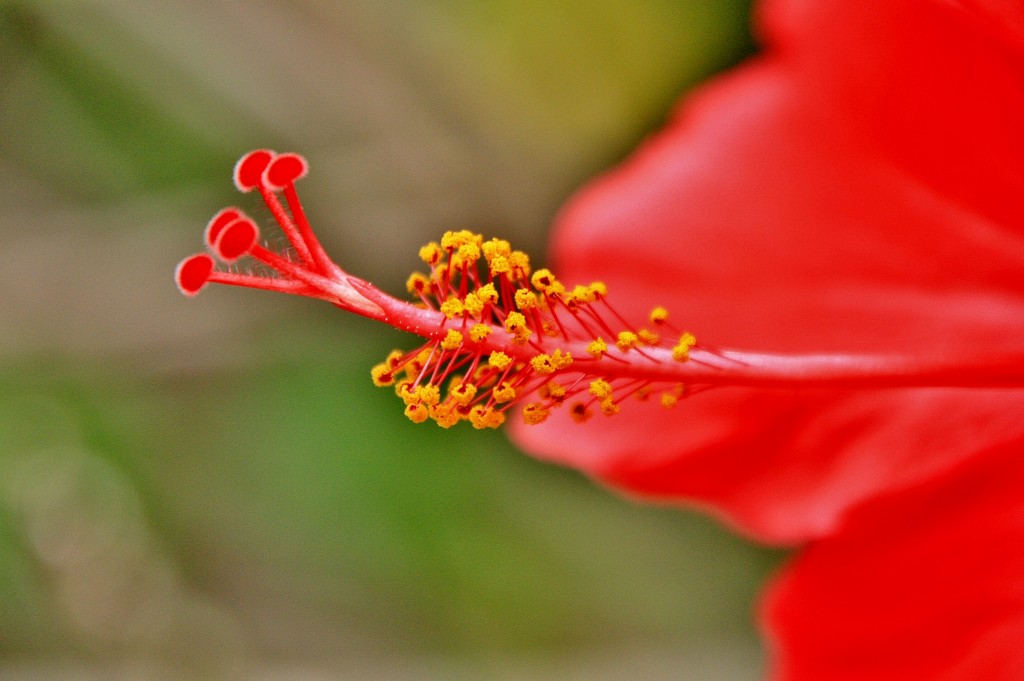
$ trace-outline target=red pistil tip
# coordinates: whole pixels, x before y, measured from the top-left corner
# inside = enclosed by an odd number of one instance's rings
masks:
[[[273,158],[263,171],[262,178],[266,187],[274,191],[279,191],[305,176],[308,170],[308,164],[304,157],[294,153],[284,153],[273,157]]]
[[[214,259],[206,254],[198,254],[187,258],[178,265],[175,272],[175,281],[180,291],[187,296],[194,296],[208,283],[215,267]]]
[[[216,255],[222,260],[229,263],[250,252],[257,240],[259,235],[258,229],[254,222],[245,216],[233,221],[222,229],[212,247]]]
[[[204,241],[208,247],[213,248],[222,230],[234,221],[243,215],[239,209],[233,207],[229,207],[221,210],[212,217],[208,223],[204,235]]]
[[[234,183],[238,190],[244,193],[250,192],[261,184],[264,171],[275,155],[272,150],[260,149],[249,152],[240,159],[235,165],[233,175]]]

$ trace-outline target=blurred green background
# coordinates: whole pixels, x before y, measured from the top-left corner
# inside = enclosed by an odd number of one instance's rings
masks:
[[[690,512],[635,505],[570,472],[541,464],[515,451],[500,434],[412,425],[391,393],[369,383],[368,368],[410,340],[312,301],[221,288],[189,301],[177,293],[170,277],[177,261],[198,249],[205,220],[224,204],[257,205],[233,192],[229,171],[239,154],[259,145],[305,153],[313,168],[301,191],[327,249],[347,268],[397,293],[416,263],[416,247],[450,228],[469,228],[510,239],[542,260],[546,231],[557,208],[576,186],[617,160],[661,122],[679,92],[752,52],[745,0],[587,0],[292,1],[264,4],[216,0],[204,3],[5,3],[0,6],[0,167],[4,204],[0,227],[0,679],[34,679],[756,679],[761,655],[750,617],[755,593],[778,556],[747,544]]]

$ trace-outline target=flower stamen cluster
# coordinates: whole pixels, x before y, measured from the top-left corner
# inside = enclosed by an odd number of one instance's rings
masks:
[[[602,336],[634,339],[628,346],[618,342],[619,356],[607,361],[629,364],[624,356],[631,351],[641,352],[643,344],[657,345],[660,335],[647,329],[616,330],[607,319],[621,320],[604,299],[608,289],[600,282],[568,288],[548,269],[532,270],[529,257],[500,238],[486,240],[480,235],[466,230],[446,232],[439,242],[432,242],[420,249],[420,257],[430,270],[411,274],[406,287],[424,309],[444,316],[446,335],[434,334],[424,345],[406,353],[397,350],[372,370],[373,381],[380,386],[393,386],[406,405],[405,414],[416,423],[431,419],[445,428],[465,419],[480,429],[502,425],[508,408],[523,402],[522,418],[529,424],[543,423],[552,410],[569,401],[571,415],[580,422],[587,420],[595,407],[609,415],[619,412],[613,381],[625,384],[627,380],[595,371],[597,362],[607,355],[607,345]],[[651,319],[657,326],[670,327],[663,307]],[[589,351],[577,359],[569,348],[582,346]],[[692,338],[689,334],[678,334],[678,338]],[[669,394],[679,392],[673,385]]]

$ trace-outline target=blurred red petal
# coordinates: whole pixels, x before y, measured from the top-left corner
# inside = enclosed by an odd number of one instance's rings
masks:
[[[894,681],[957,680],[1016,681],[1024,677],[1024,506],[1020,492],[1024,487],[1024,442],[1015,442],[991,451],[916,488],[888,496],[851,512],[840,534],[810,545],[773,585],[764,604],[764,620],[775,649],[774,678],[778,681]]]
[[[1024,333],[1024,132],[1024,61],[1015,43],[993,41],[984,16],[967,22],[964,5],[917,0],[888,3],[788,2],[769,3],[765,16],[774,43],[767,56],[702,90],[670,125],[619,168],[591,185],[569,204],[556,227],[554,250],[560,276],[568,282],[604,279],[611,289],[610,300],[638,322],[653,304],[663,304],[706,345],[784,352],[870,352],[975,356],[1019,349]],[[990,446],[1024,437],[1024,390],[905,390],[852,393],[719,389],[689,398],[668,414],[652,405],[625,404],[620,415],[579,425],[560,413],[541,426],[515,428],[514,437],[533,453],[574,466],[633,492],[702,503],[761,539],[791,543],[834,531],[848,508],[872,496],[935,476]]]

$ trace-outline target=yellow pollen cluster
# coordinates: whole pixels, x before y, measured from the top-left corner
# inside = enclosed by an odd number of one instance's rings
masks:
[[[638,346],[640,342],[640,338],[636,332],[626,330],[619,333],[617,339],[616,345],[621,351],[625,352]]]
[[[538,374],[547,375],[566,369],[572,364],[572,358],[570,354],[557,348],[552,355],[542,354],[533,357],[530,362],[533,368]]]
[[[492,332],[492,328],[488,325],[479,323],[473,326],[470,330],[470,337],[474,342],[479,343],[486,339]]]
[[[525,289],[518,289],[514,295],[516,306],[521,310],[526,310],[533,309],[538,307],[538,298],[535,292]]]
[[[419,256],[426,264],[433,266],[438,265],[444,257],[444,253],[439,245],[435,242],[431,242],[420,249]]]
[[[465,306],[462,300],[461,300],[453,296],[440,305],[440,309],[448,319],[454,319],[454,318],[462,315],[465,310]]]
[[[536,425],[544,422],[550,414],[550,409],[545,407],[540,403],[529,403],[523,409],[523,417],[526,423],[530,425]]]
[[[512,342],[521,345],[525,345],[528,341],[532,333],[523,314],[519,312],[510,312],[507,316],[504,325],[505,329],[512,337]]]
[[[531,282],[535,288],[547,295],[559,295],[565,292],[565,288],[548,269],[540,269],[535,272],[531,278]]]
[[[464,339],[461,333],[456,330],[452,329],[447,332],[445,337],[441,342],[440,347],[444,350],[453,351],[461,347]]]
[[[696,338],[691,334],[687,332],[682,334],[677,345],[672,348],[672,355],[674,360],[680,362],[686,362],[689,358],[689,351],[696,343]]]
[[[602,413],[609,416],[619,412],[619,405],[614,401],[613,389],[610,383],[602,378],[591,382],[589,387],[589,391],[597,400],[600,406]]]
[[[496,428],[503,424],[505,420],[505,416],[503,412],[497,410],[492,407],[481,405],[476,405],[470,410],[469,419],[473,426],[478,429],[492,428]]]
[[[510,357],[501,351],[496,351],[489,356],[488,364],[493,367],[500,370],[504,370],[510,365],[512,361]]]
[[[524,422],[537,425],[549,418],[553,410],[566,403],[569,416],[578,423],[588,420],[598,407],[606,416],[620,412],[620,401],[632,396],[646,402],[658,384],[647,378],[629,378],[628,366],[635,362],[649,365],[640,376],[650,376],[650,362],[662,362],[665,353],[648,352],[646,348],[669,349],[662,332],[674,335],[665,307],[655,307],[648,315],[649,328],[632,327],[607,301],[608,288],[602,281],[567,287],[547,268],[531,271],[529,258],[502,239],[486,240],[470,231],[451,231],[420,249],[420,258],[430,268],[428,273],[413,273],[405,287],[418,300],[417,306],[439,318],[436,332],[422,332],[427,344],[407,354],[397,350],[370,371],[375,385],[392,386],[404,402],[406,416],[417,423],[431,420],[446,428],[464,420],[479,428],[496,428],[505,421],[508,408],[521,404]],[[670,351],[675,361],[685,361],[696,340],[687,332]],[[681,386],[660,393],[660,405],[672,407],[684,394]],[[623,354],[608,355],[612,342]],[[582,358],[574,362],[573,352]]]
[[[660,335],[645,328],[642,328],[637,331],[638,340],[645,345],[652,346],[656,346],[660,340]]]
[[[561,403],[566,397],[568,392],[565,386],[553,382],[544,384],[539,390],[538,393],[542,398],[549,400],[555,403]]]
[[[655,308],[650,312],[649,319],[652,324],[659,325],[667,323],[668,317],[668,312],[666,308],[660,306]]]
[[[499,386],[495,387],[493,391],[494,398],[497,403],[505,403],[511,401],[517,397],[517,391],[512,385],[507,382],[502,382]]]

